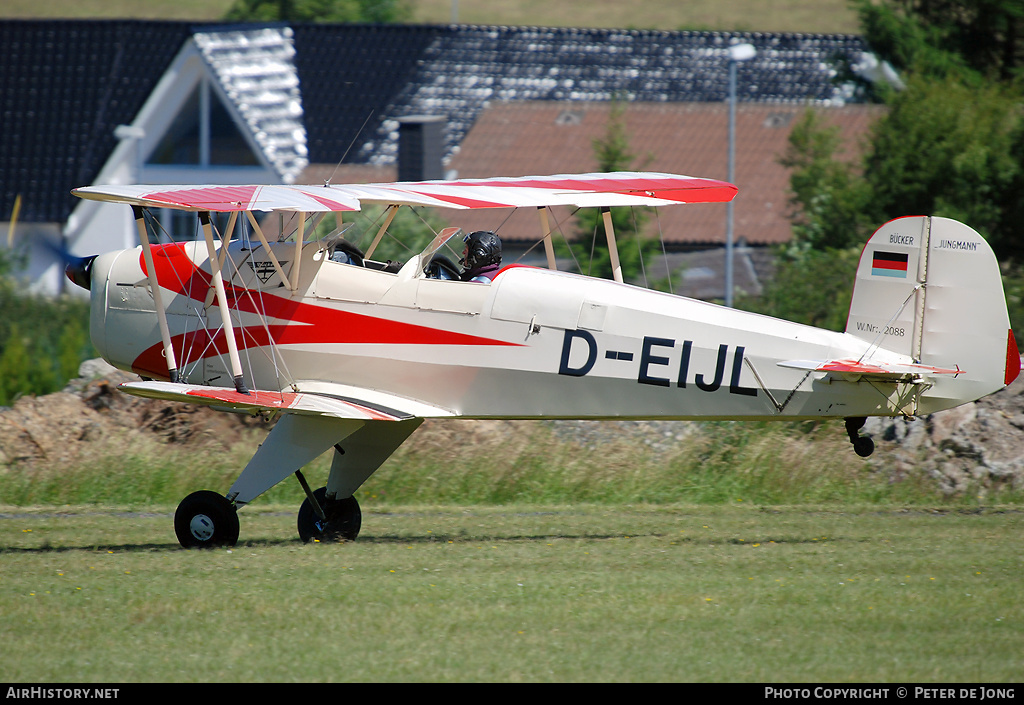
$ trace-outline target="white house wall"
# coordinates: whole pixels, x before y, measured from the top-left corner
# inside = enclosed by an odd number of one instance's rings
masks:
[[[225,103],[262,165],[241,167],[146,164],[146,160],[160,142],[184,104],[202,80],[214,80],[191,39],[185,45],[139,112],[136,118],[99,173],[95,183],[108,184],[158,183],[200,184],[281,183],[281,178],[264,159],[244,124],[239,124],[236,111]],[[137,231],[130,208],[123,205],[83,201],[75,207],[64,229],[63,236],[71,255],[86,256],[134,246],[137,242]],[[63,276],[64,263],[53,249],[36,250],[33,254],[29,275],[35,290],[52,295],[65,291]],[[211,84],[210,99],[225,101],[222,92]],[[54,239],[60,236],[59,226],[52,225]]]

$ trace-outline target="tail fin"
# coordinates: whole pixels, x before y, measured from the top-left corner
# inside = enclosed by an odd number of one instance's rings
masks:
[[[965,370],[953,379],[939,380],[923,394],[919,413],[925,413],[971,401],[1003,388],[1016,378],[1022,365],[1009,322],[998,263],[989,245],[976,231],[957,221],[945,218],[916,216],[896,219],[878,229],[865,247],[858,267],[846,332],[880,348],[907,355],[917,363],[930,366]]]

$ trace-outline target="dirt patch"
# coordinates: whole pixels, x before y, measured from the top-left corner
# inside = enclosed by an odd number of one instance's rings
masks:
[[[220,413],[205,407],[138,398],[116,390],[118,383],[139,380],[136,375],[121,372],[100,361],[87,361],[80,370],[81,376],[60,392],[40,397],[22,397],[12,407],[0,409],[0,463],[68,465],[94,444],[131,443],[132,436],[143,435],[166,443],[195,445],[199,449],[208,444],[229,445],[243,440],[248,430],[265,424],[260,420],[243,415]]]

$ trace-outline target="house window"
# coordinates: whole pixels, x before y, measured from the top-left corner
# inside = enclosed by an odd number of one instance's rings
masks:
[[[254,166],[259,164],[255,154],[235,124],[224,105],[211,89],[209,83],[203,79],[196,87],[181,108],[160,142],[151,154],[147,163],[157,165],[237,166]]]

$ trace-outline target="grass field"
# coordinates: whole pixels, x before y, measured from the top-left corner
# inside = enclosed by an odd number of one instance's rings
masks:
[[[228,487],[261,435],[220,451],[176,446],[132,436],[105,438],[97,453],[63,466],[53,461],[0,468],[0,679],[10,682],[546,681],[840,682],[1016,682],[1024,664],[1024,607],[1020,600],[1024,560],[1017,546],[1024,520],[1020,491],[983,492],[981,487],[947,498],[927,473],[895,479],[882,461],[857,459],[840,429],[828,424],[705,424],[659,448],[647,444],[658,427],[634,435],[605,428],[598,443],[574,443],[546,425],[451,421],[426,425],[358,492],[364,515],[360,539],[350,544],[303,545],[294,524],[300,495],[296,481],[284,482],[240,512],[241,542],[230,550],[186,551],[179,548],[170,521],[175,503],[192,489]],[[304,470],[314,487],[326,479],[328,454]]]
[[[0,521],[1,680],[8,682],[160,682],[419,681],[760,682],[1013,683],[1024,673],[1024,607],[1020,599],[1024,560],[1018,547],[1024,516],[1020,509],[959,510],[733,506],[391,506],[364,514],[364,533],[356,543],[302,545],[294,535],[294,507],[271,506],[243,511],[243,542],[230,550],[179,550],[170,530],[170,508],[152,508],[143,513],[99,508],[4,509]]]
[[[859,31],[855,13],[851,11],[846,0],[653,0],[647,0],[640,6],[615,0],[561,0],[557,2],[529,0],[409,0],[415,23],[449,23],[455,17],[459,22],[477,24],[635,28],[676,30],[681,29],[767,31],[789,31],[813,33],[855,33]],[[224,15],[234,0],[51,0],[41,3],[30,0],[5,0],[0,10],[0,16],[11,18],[127,18],[195,20],[216,20]]]

